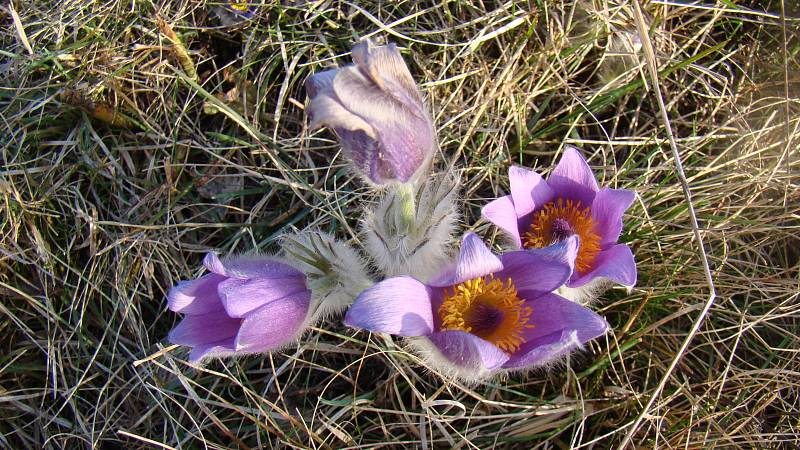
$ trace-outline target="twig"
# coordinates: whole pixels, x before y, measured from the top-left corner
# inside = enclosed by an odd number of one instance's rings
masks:
[[[654,50],[648,34],[648,29],[645,23],[638,0],[634,0],[634,14],[638,32],[641,38],[649,72],[661,115],[661,119],[667,133],[675,162],[676,170],[686,201],[694,235],[699,247],[704,272],[709,288],[709,296],[702,310],[694,322],[692,327],[650,398],[629,429],[618,449],[625,449],[655,401],[660,395],[670,378],[672,373],[691,343],[709,311],[716,297],[716,292],[698,223],[691,197],[691,192],[682,165],[680,156],[663,99],[658,78],[658,73]]]

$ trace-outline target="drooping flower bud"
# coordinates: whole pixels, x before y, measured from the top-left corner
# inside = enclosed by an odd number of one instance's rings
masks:
[[[369,41],[365,41],[352,48],[353,64],[313,75],[306,80],[306,89],[311,101],[307,110],[311,120],[311,128],[327,126],[333,129],[338,136],[345,154],[357,171],[369,181],[379,185],[394,181],[407,182],[417,179],[429,165],[437,145],[432,119],[423,102],[419,91],[408,69],[395,45],[375,46]]]

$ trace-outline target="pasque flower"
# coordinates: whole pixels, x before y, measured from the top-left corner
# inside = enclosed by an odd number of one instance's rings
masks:
[[[168,306],[170,310],[185,314],[184,318],[169,334],[169,342],[192,347],[190,360],[199,361],[206,357],[235,355],[268,352],[282,348],[299,338],[307,327],[307,323],[311,318],[311,292],[306,286],[306,277],[304,273],[285,263],[268,257],[240,257],[222,261],[212,252],[204,258],[204,266],[210,272],[196,280],[184,281],[173,287],[168,294]]]
[[[578,236],[579,247],[574,264],[574,272],[565,285],[571,288],[581,287],[595,279],[608,279],[627,286],[634,286],[637,277],[636,266],[632,252],[627,245],[617,243],[622,229],[622,215],[636,197],[633,192],[625,189],[599,188],[596,179],[580,152],[572,147],[567,147],[561,160],[546,180],[536,173],[519,167],[510,167],[509,174],[511,194],[492,201],[483,208],[482,215],[508,234],[516,248],[533,249],[546,247],[563,241],[572,236]]]
[[[311,101],[308,108],[312,128],[327,126],[333,129],[338,136],[345,154],[352,162],[357,171],[375,184],[384,184],[391,181],[409,182],[420,174],[429,164],[437,145],[432,120],[422,100],[419,90],[395,45],[375,46],[368,40],[355,46],[352,50],[353,65],[317,73],[306,79],[306,89]]]
[[[503,370],[515,370],[544,365],[606,332],[608,326],[605,320],[589,309],[551,293],[569,277],[577,245],[576,238],[569,238],[556,246],[538,250],[509,252],[498,257],[491,252],[474,233],[464,237],[457,262],[425,283],[408,276],[388,278],[361,293],[346,314],[345,323],[353,327],[408,337],[411,344],[428,362],[446,375],[466,380],[481,379]]]

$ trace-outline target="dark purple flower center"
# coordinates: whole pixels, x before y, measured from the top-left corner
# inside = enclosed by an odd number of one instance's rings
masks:
[[[564,218],[558,217],[553,220],[551,227],[551,243],[556,243],[561,242],[575,234],[575,231],[571,224]]]
[[[466,324],[472,328],[474,334],[480,335],[483,333],[492,333],[502,323],[504,316],[503,312],[497,308],[489,304],[481,303],[479,299],[471,308],[466,319]]]

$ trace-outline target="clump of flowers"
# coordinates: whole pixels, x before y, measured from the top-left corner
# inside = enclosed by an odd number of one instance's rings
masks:
[[[548,365],[609,331],[609,324],[591,309],[565,297],[577,298],[576,289],[587,289],[607,279],[630,287],[636,282],[636,267],[630,248],[618,242],[622,227],[622,215],[634,199],[632,191],[599,187],[580,151],[570,147],[546,180],[535,172],[518,167],[510,167],[510,194],[485,205],[483,215],[507,234],[512,248],[495,255],[477,234],[467,232],[458,249],[453,237],[459,230],[458,178],[455,172],[432,173],[432,160],[438,147],[432,119],[397,46],[376,46],[367,41],[352,48],[353,64],[312,75],[306,82],[312,130],[326,125],[336,134],[352,167],[374,192],[374,202],[365,204],[358,241],[364,244],[359,251],[330,234],[311,230],[289,233],[280,239],[279,251],[273,256],[239,256],[221,260],[211,252],[204,261],[207,275],[175,285],[168,295],[168,308],[185,316],[169,335],[170,342],[191,347],[190,360],[198,362],[209,358],[273,352],[294,343],[323,318],[335,318],[345,310],[344,323],[350,327],[401,337],[429,368],[445,377],[475,382],[499,374]]]

